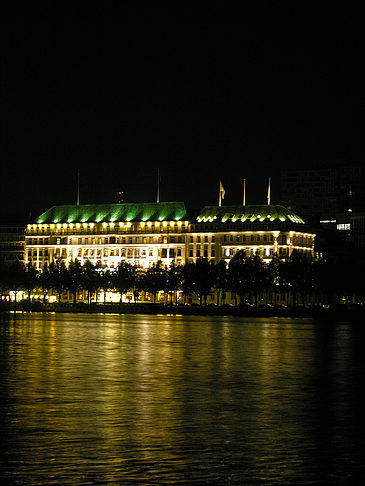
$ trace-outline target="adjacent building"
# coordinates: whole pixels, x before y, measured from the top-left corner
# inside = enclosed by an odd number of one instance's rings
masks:
[[[365,212],[361,213],[352,214],[350,220],[349,228],[350,236],[350,240],[356,247],[361,248],[365,248]]]
[[[17,262],[24,263],[25,249],[25,226],[0,226],[0,260],[6,263],[12,263]]]
[[[336,222],[337,214],[353,212],[365,211],[365,172],[364,167],[347,165],[342,167],[320,167],[313,169],[295,169],[285,170],[281,172],[280,186],[281,201],[284,206],[294,211],[307,216],[314,217],[319,221]]]

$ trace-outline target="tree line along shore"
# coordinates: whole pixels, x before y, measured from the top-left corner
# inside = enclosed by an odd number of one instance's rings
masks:
[[[159,307],[163,305],[170,307],[226,308],[226,312],[238,312],[227,308],[262,310],[305,309],[334,308],[340,305],[362,307],[365,300],[364,264],[360,262],[352,266],[347,262],[331,261],[313,258],[294,251],[287,260],[281,260],[276,254],[269,263],[265,263],[258,255],[248,256],[241,250],[228,263],[221,261],[216,264],[206,259],[199,259],[194,263],[189,263],[179,266],[173,264],[167,268],[159,262],[146,269],[122,261],[115,269],[103,268],[88,261],[82,266],[77,259],[66,266],[63,260],[59,259],[39,271],[30,263],[24,265],[18,262],[8,263],[0,262],[0,300],[2,306],[19,304],[17,296],[21,295],[22,304],[37,305],[54,303],[65,308],[64,295],[66,291],[73,296],[67,305],[88,304],[90,308],[96,305],[107,305],[105,301],[100,301],[100,292],[104,297],[108,291],[117,295],[118,302],[114,301],[113,305],[129,303],[130,307],[149,303]],[[79,300],[80,290],[87,299]]]

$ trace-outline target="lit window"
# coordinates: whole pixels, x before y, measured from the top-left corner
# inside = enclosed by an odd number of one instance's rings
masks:
[[[337,230],[342,231],[346,230],[350,230],[350,224],[337,224]]]

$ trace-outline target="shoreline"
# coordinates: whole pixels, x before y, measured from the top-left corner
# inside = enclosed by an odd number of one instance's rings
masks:
[[[64,303],[47,304],[24,302],[14,303],[0,302],[0,312],[45,312],[68,313],[86,313],[141,314],[187,315],[208,316],[267,317],[310,318],[314,320],[322,320],[334,322],[365,322],[365,308],[361,307],[355,308],[348,308],[344,306],[335,306],[332,308],[261,308],[244,308],[232,306],[194,306],[184,305],[180,306],[148,303],[89,304],[81,303],[74,304]]]

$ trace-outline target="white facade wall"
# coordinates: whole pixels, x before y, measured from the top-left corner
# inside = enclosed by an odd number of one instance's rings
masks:
[[[227,263],[239,250],[244,250],[248,256],[258,254],[267,263],[276,252],[282,258],[288,258],[294,249],[313,255],[315,234],[299,231],[266,230],[197,232],[188,221],[163,221],[165,222],[109,223],[84,223],[36,224],[28,225],[26,232],[25,263],[31,261],[38,269],[42,269],[44,265],[58,258],[64,259],[66,264],[77,258],[83,265],[88,259],[94,264],[98,263],[111,269],[117,267],[120,262],[125,261],[146,268],[160,260],[168,267],[172,262],[178,265],[187,262],[194,262],[199,258],[207,258],[216,262],[224,259]]]

